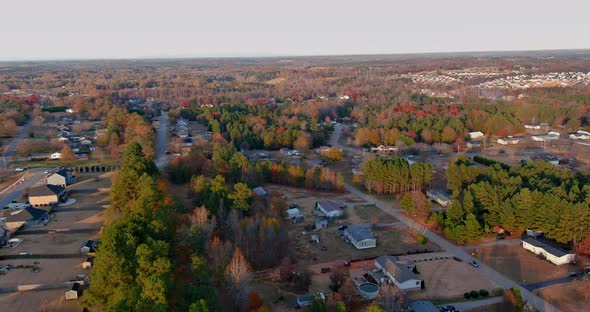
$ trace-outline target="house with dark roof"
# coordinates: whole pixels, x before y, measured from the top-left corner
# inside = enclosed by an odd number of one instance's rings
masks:
[[[16,230],[24,226],[37,226],[46,224],[49,220],[49,214],[48,210],[39,208],[31,207],[26,207],[26,208],[14,210],[12,209],[3,209],[0,213],[0,218],[4,219],[5,224],[7,229],[12,230]]]
[[[408,307],[409,311],[412,312],[436,312],[441,311],[430,301],[420,300],[422,301],[415,301],[410,303]]]
[[[397,257],[391,256],[379,256],[375,261],[376,272],[383,276],[378,282],[394,284],[400,289],[405,290],[409,290],[422,289],[423,281],[405,265],[399,262]]]
[[[67,193],[65,188],[57,185],[46,184],[44,185],[39,185],[31,188],[28,195],[29,203],[35,207],[44,206],[55,206],[62,202],[67,201]]]
[[[376,239],[372,231],[372,225],[368,224],[358,224],[354,225],[350,225],[344,229],[342,234],[346,240],[352,244],[358,249],[363,249],[372,248],[376,247]]]
[[[89,253],[96,252],[99,244],[99,241],[91,240],[89,240],[85,242],[83,246],[81,246],[80,253],[85,254]]]
[[[321,212],[325,216],[329,218],[333,218],[342,216],[344,212],[339,204],[335,202],[330,200],[323,199],[317,202],[316,203],[315,208]]]
[[[63,187],[65,187],[71,184],[75,181],[75,177],[69,169],[63,168],[58,171],[49,175],[46,179],[46,183],[51,185],[55,185]]]
[[[256,187],[252,189],[252,192],[262,199],[265,200],[268,194],[264,188],[260,186],[261,187]]]
[[[570,263],[575,261],[576,254],[564,249],[549,242],[539,237],[526,236],[526,237],[522,239],[522,246],[523,248],[532,252],[537,255],[541,256],[556,265],[560,265]]]

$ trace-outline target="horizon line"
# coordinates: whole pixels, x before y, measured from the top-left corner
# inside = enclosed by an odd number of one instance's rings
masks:
[[[0,63],[24,63],[47,62],[104,61],[161,60],[219,59],[262,59],[285,58],[306,58],[329,57],[352,57],[375,56],[415,56],[461,54],[502,54],[519,53],[560,52],[590,52],[590,48],[560,48],[556,49],[526,49],[504,50],[479,50],[457,51],[405,52],[383,53],[340,54],[327,53],[325,54],[251,54],[247,53],[231,55],[218,52],[217,56],[211,55],[172,55],[150,56],[126,57],[88,57],[70,58],[66,57],[62,58],[34,58],[12,59],[0,59]]]

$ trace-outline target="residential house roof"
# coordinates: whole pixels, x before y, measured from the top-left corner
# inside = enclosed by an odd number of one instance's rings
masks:
[[[334,211],[340,211],[342,210],[339,204],[333,201],[329,200],[321,199],[323,200],[319,200],[318,203],[327,213]]]
[[[47,210],[36,208],[30,207],[17,210],[12,210],[6,209],[0,212],[0,216],[6,219],[7,222],[20,222],[38,219],[42,217],[48,213]]]
[[[264,188],[262,187],[257,187],[252,190],[256,195],[257,195],[261,197],[263,197],[267,195],[268,194]]]
[[[368,239],[373,239],[375,238],[371,229],[373,225],[367,224],[358,224],[354,225],[349,225],[344,231],[349,235],[355,240],[360,241]]]
[[[29,194],[29,196],[38,196],[61,195],[65,190],[65,188],[60,186],[52,185],[40,185],[30,189]]]
[[[417,312],[436,312],[440,311],[436,307],[431,301],[426,301],[422,300],[420,301],[416,301],[409,304],[409,307],[410,311]]]
[[[557,257],[561,257],[567,255],[572,253],[568,251],[567,251],[562,248],[555,246],[550,243],[540,239],[533,237],[529,236],[522,240],[536,247],[542,248],[543,249],[547,252]]]
[[[399,258],[391,256],[382,256],[375,259],[375,261],[379,263],[383,268],[399,282],[402,283],[411,280],[415,280],[420,279],[404,265],[397,262]]]

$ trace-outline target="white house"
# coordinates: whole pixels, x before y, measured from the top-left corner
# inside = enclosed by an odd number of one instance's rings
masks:
[[[54,152],[56,153],[52,153],[50,156],[50,159],[54,160],[59,159],[63,158],[62,157],[62,154],[59,152]]]
[[[397,262],[398,258],[391,256],[381,256],[375,259],[375,267],[385,276],[385,280],[377,282],[385,282],[395,284],[400,290],[414,290],[422,288],[423,281],[419,278],[405,265]]]
[[[286,211],[287,219],[291,220],[296,218],[300,216],[301,216],[300,210],[297,208],[292,208],[287,210]]]
[[[443,192],[438,190],[427,190],[426,194],[429,199],[436,202],[440,205],[444,207],[446,207],[450,204],[451,200],[449,196]]]
[[[534,125],[526,124],[524,125],[525,129],[530,129],[537,130],[541,129],[541,126],[539,125]]]
[[[519,143],[520,139],[520,138],[513,137],[511,136],[507,136],[509,137],[498,138],[497,141],[498,144],[507,145],[514,145]]]
[[[522,239],[522,244],[523,248],[532,252],[537,255],[542,255],[549,261],[556,265],[561,265],[570,263],[575,261],[575,254],[571,252],[561,248],[552,245],[538,238],[530,236]]]
[[[323,199],[317,202],[315,208],[324,214],[324,216],[331,218],[339,217],[343,215],[343,211],[340,205],[330,200],[327,200]]]
[[[343,236],[358,249],[363,249],[372,248],[376,247],[376,239],[371,229],[372,226],[369,224],[359,224],[355,225],[349,225],[343,232]]]
[[[576,140],[590,140],[590,133],[585,131],[579,130],[577,132],[569,135],[570,138]]]
[[[469,132],[469,138],[472,139],[477,139],[482,138],[484,137],[484,133],[480,131],[475,131],[477,132]]]

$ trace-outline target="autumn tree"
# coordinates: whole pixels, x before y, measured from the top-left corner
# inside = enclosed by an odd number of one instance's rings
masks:
[[[70,146],[66,145],[64,145],[60,152],[61,154],[61,159],[66,162],[70,162],[76,159],[76,157]]]

